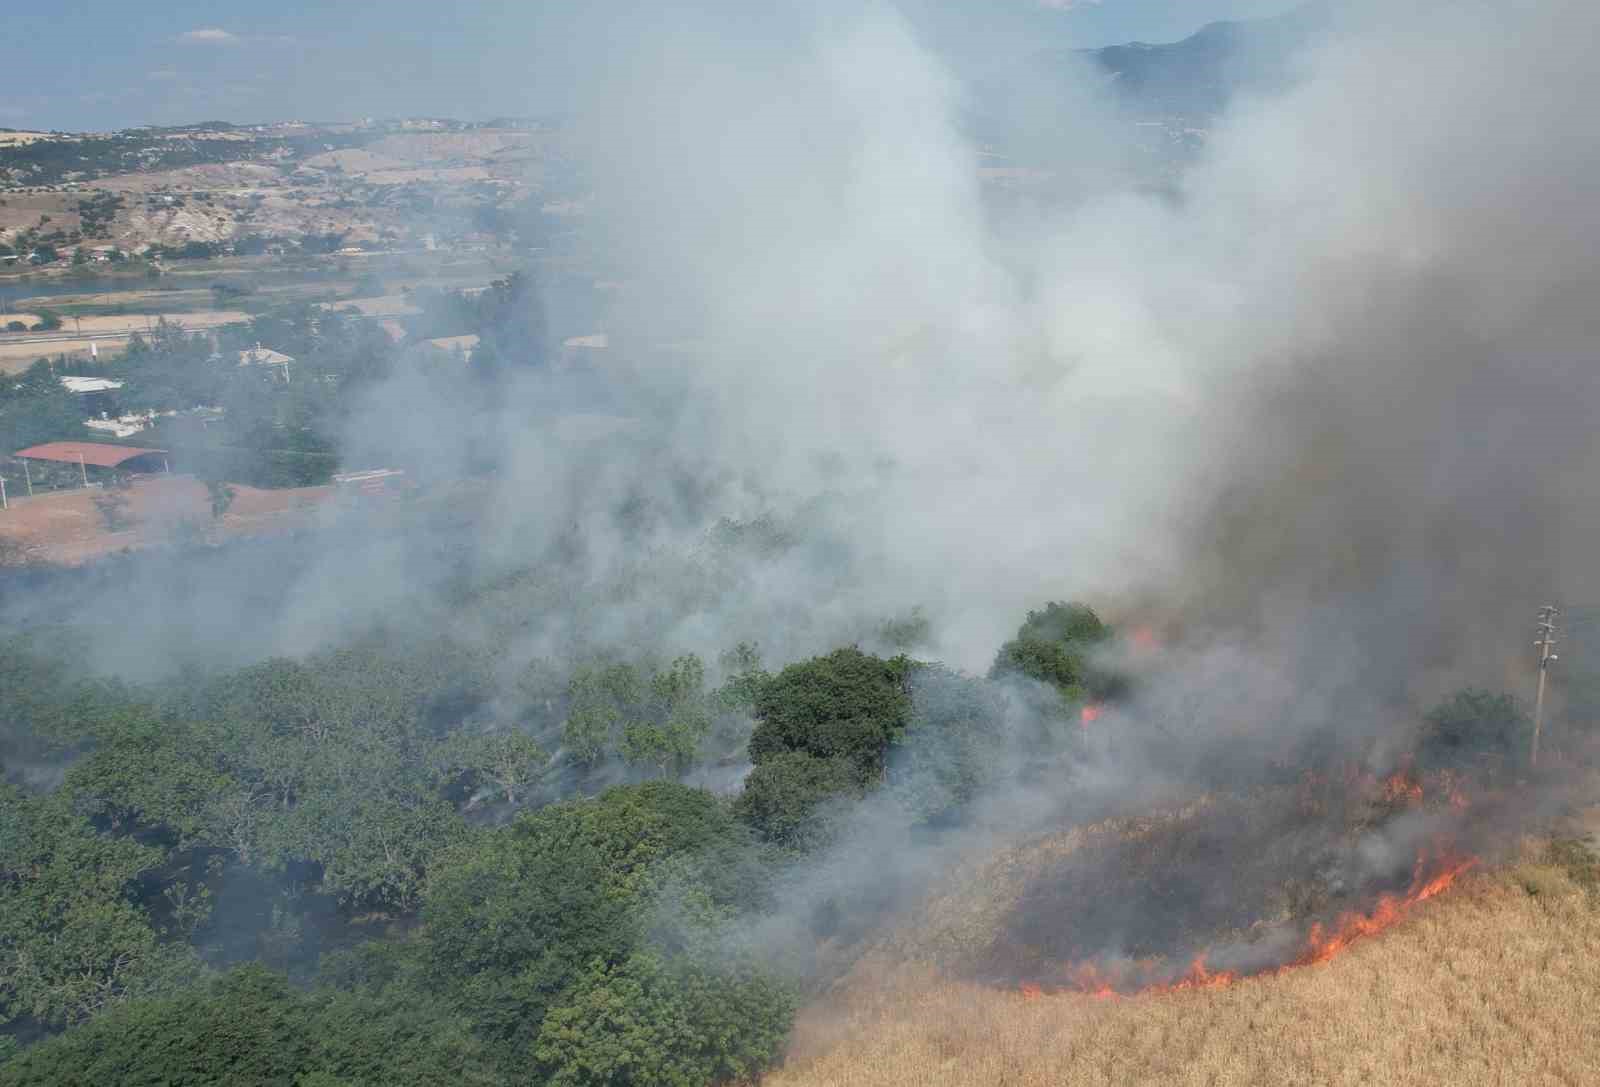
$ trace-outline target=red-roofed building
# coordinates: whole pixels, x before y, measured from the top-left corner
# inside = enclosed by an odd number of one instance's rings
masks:
[[[157,466],[164,467],[168,450],[76,441],[59,441],[46,443],[18,451],[13,455],[18,458],[92,465],[103,467],[120,467],[137,458],[160,458]]]
[[[83,475],[84,485],[88,483],[87,467],[127,470],[133,472],[170,472],[167,450],[76,441],[59,441],[41,444],[18,451],[12,456],[23,461],[43,461],[78,465]]]

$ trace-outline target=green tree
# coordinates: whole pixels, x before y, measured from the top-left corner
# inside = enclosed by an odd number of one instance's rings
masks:
[[[0,376],[0,451],[6,454],[42,442],[80,437],[84,434],[82,410],[75,397],[62,386],[47,361],[40,359],[19,377]]]
[[[131,996],[169,986],[195,968],[181,948],[163,947],[136,895],[135,879],[161,861],[161,852],[126,838],[112,838],[96,833],[86,820],[71,811],[64,796],[33,797],[0,783],[0,1024],[23,1016],[54,1027],[82,1021]]]
[[[1041,611],[1031,611],[1013,639],[1002,646],[989,673],[991,678],[1022,675],[1054,686],[1068,703],[1105,697],[1115,692],[1116,682],[1113,677],[1097,671],[1088,663],[1091,652],[1110,637],[1110,631],[1090,608],[1083,604],[1051,602]]]
[[[708,793],[663,781],[610,789],[594,800],[562,803],[524,814],[502,830],[478,832],[447,850],[434,864],[423,901],[423,950],[432,984],[446,993],[511,1060],[534,1044],[545,1015],[592,964],[620,965],[638,948],[653,918],[650,909],[669,874],[682,878],[686,862],[699,861],[691,881],[713,905],[738,903],[752,892],[748,869],[736,861],[750,848],[748,838],[729,810]]]
[[[503,731],[458,738],[449,756],[452,768],[472,774],[481,783],[491,786],[497,796],[514,805],[524,798],[527,790],[541,778],[548,764],[549,756],[529,735],[518,731]]]
[[[619,1084],[665,1086],[751,1081],[780,1055],[793,1017],[793,994],[769,977],[753,969],[714,971],[641,952],[616,965],[592,962],[558,1005],[547,1012],[534,1053],[553,1087],[596,1087]]]
[[[734,805],[735,813],[769,841],[788,848],[811,849],[830,841],[841,826],[837,807],[830,818],[824,818],[820,811],[828,802],[858,797],[863,794],[857,767],[849,758],[819,758],[803,751],[785,751],[769,757],[752,768]]]
[[[787,667],[762,686],[754,707],[757,724],[748,744],[751,760],[758,765],[786,751],[801,751],[821,759],[843,758],[850,761],[863,781],[880,776],[888,745],[903,732],[910,718],[911,706],[907,683],[913,663],[903,656],[885,660],[848,647],[822,657]]]
[[[740,643],[733,649],[722,654],[719,661],[725,677],[723,684],[714,692],[715,699],[724,709],[739,712],[753,712],[761,686],[772,677],[762,668],[762,657],[758,646],[748,643]]]
[[[226,763],[211,734],[188,723],[164,719],[144,708],[131,704],[97,727],[93,747],[68,770],[62,787],[78,811],[97,819],[117,833],[157,832],[171,837],[177,849],[205,843],[213,837],[204,812],[215,797],[239,789],[239,782],[217,767]]]
[[[652,674],[648,686],[648,699],[638,716],[624,724],[621,752],[626,762],[653,766],[659,774],[684,771],[692,762],[702,740],[710,730],[711,710],[704,688],[704,668],[697,656],[688,655],[676,659],[668,667]]]
[[[161,998],[133,1001],[89,1024],[29,1048],[0,1069],[0,1082],[56,1087],[116,1084],[120,1087],[175,1087],[217,1084],[312,1084],[375,1087],[397,1084],[490,1086],[502,1082],[463,1020],[451,1016],[420,996],[400,1003],[366,994],[319,991],[298,994],[282,976],[249,965],[203,986]]]
[[[625,662],[597,667],[582,667],[575,671],[568,685],[568,715],[563,727],[563,740],[570,756],[581,765],[594,765],[612,753],[624,723],[642,713],[645,688],[635,668]]]

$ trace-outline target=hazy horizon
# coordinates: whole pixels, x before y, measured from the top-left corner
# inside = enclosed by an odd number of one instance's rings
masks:
[[[11,58],[11,86],[0,93],[0,128],[102,132],[143,125],[178,125],[214,121],[249,124],[286,120],[351,121],[366,117],[428,116],[474,121],[497,116],[565,112],[580,104],[572,89],[601,58],[568,48],[575,38],[591,42],[653,15],[632,0],[608,3],[602,11],[564,3],[540,5],[536,11],[499,0],[478,0],[444,9],[349,0],[335,5],[284,4],[268,8],[239,2],[168,4],[126,27],[124,6],[94,0],[63,11],[43,5],[13,13],[7,22],[14,39],[30,46]],[[966,0],[953,4],[902,5],[928,39],[986,39],[986,46],[1000,51],[1040,46],[1094,48],[1131,41],[1176,42],[1212,21],[1270,16],[1297,7],[1297,0]]]

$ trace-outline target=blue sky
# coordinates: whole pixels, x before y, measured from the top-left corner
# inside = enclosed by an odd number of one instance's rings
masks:
[[[241,122],[294,118],[329,120],[373,116],[426,115],[471,118],[561,110],[574,66],[584,64],[584,42],[605,33],[607,17],[623,18],[631,0],[458,0],[454,3],[412,0],[282,0],[276,4],[238,0],[13,0],[7,6],[7,64],[0,90],[0,127],[83,130],[216,119]],[[923,0],[963,19],[1026,26],[1074,46],[1095,46],[1131,40],[1176,41],[1209,21],[1274,14],[1294,6],[1294,0]]]

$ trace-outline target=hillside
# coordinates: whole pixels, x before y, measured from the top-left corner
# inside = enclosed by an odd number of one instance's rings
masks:
[[[143,128],[107,134],[11,133],[0,139],[0,241],[25,259],[38,245],[143,251],[153,246],[269,244],[305,238],[335,238],[340,245],[402,246],[507,234],[507,220],[520,210],[535,212],[543,200],[570,198],[557,133],[547,125],[510,120],[487,125],[427,120],[314,125],[296,122],[243,126],[215,123],[172,129]]]
[[[1051,1085],[1380,1083],[1384,1085],[1578,1083],[1600,1063],[1600,1035],[1592,1029],[1600,985],[1600,910],[1592,870],[1572,869],[1531,848],[1522,862],[1502,871],[1471,876],[1449,894],[1429,902],[1398,926],[1325,963],[1220,987],[1111,1000],[1082,994],[1043,995],[952,980],[929,968],[876,961],[858,969],[831,997],[803,1011],[786,1066],[763,1081],[766,1087],[971,1084]]]
[[[1291,77],[1291,55],[1329,22],[1330,7],[1318,0],[1281,16],[1259,20],[1214,22],[1178,43],[1159,44],[1135,42],[1087,51],[1095,66],[1114,82],[1120,96],[1135,112],[1201,118],[1220,113],[1239,92],[1267,91],[1283,86]]]

